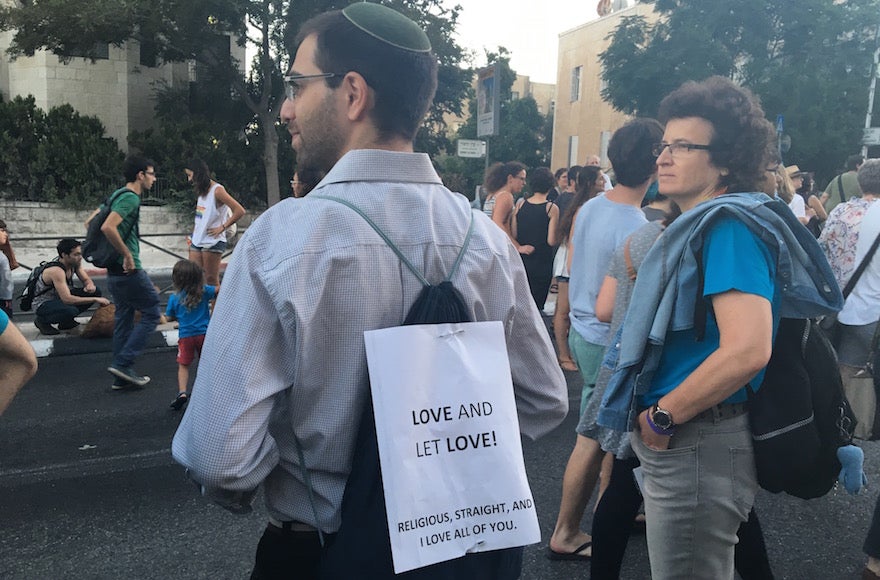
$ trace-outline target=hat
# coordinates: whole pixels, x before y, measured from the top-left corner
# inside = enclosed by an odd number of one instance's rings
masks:
[[[342,10],[342,14],[356,27],[380,41],[403,50],[415,52],[431,52],[431,44],[425,32],[413,21],[396,11],[385,6],[368,2],[360,2],[350,5]]]
[[[792,165],[785,168],[787,174],[790,178],[800,176],[806,173],[799,169],[798,165]]]

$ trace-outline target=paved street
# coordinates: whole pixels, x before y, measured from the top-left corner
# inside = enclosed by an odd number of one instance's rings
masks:
[[[255,514],[236,517],[199,499],[170,458],[169,444],[179,417],[167,407],[174,395],[176,370],[172,349],[150,351],[136,366],[154,379],[144,391],[118,394],[109,390],[108,353],[42,358],[38,375],[22,392],[0,421],[0,519],[0,577],[5,580],[130,578],[137,579],[247,579],[256,543],[265,521],[259,498]],[[880,486],[880,444],[865,444],[872,487],[854,499],[840,490],[812,503],[763,493],[757,505],[778,579],[858,579],[863,561],[861,545]],[[562,472],[572,444],[575,417],[570,415],[564,425],[537,443],[523,444],[545,544],[554,523],[559,498]],[[523,579],[556,580],[588,577],[588,567],[581,563],[550,562],[543,557],[544,544],[527,548]],[[644,536],[635,536],[630,545],[622,578],[640,579],[649,577]],[[577,375],[568,376],[573,404],[577,399]]]

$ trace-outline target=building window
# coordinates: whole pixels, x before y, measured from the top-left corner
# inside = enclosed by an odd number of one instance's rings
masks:
[[[512,100],[516,100],[520,98],[520,93],[517,91],[512,91]]]
[[[140,42],[140,52],[139,61],[141,66],[150,67],[150,68],[158,66],[158,47],[156,43],[150,39],[145,39]]]
[[[578,101],[580,97],[580,92],[581,76],[582,66],[578,66],[572,69],[571,78],[571,95],[570,100],[571,102]]]
[[[576,135],[569,137],[568,152],[568,166],[570,167],[577,164],[579,137]]]
[[[109,59],[109,43],[96,43],[94,46],[88,49],[72,49],[59,54],[65,57],[78,57],[96,60],[105,60]]]

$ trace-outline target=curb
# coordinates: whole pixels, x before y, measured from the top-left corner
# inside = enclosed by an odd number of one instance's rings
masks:
[[[57,336],[45,337],[31,324],[25,323],[15,323],[29,341],[38,358],[104,353],[113,353],[112,338],[83,338],[75,334],[62,334]],[[172,328],[172,324],[166,324],[149,334],[144,350],[176,348],[178,341],[178,329]]]

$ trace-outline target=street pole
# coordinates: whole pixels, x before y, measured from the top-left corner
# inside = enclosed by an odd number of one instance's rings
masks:
[[[869,89],[869,96],[865,124],[865,130],[872,128],[872,120],[873,108],[875,97],[877,77],[880,72],[877,65],[880,65],[880,26],[878,26],[875,36],[875,43],[877,47],[874,52],[871,73],[871,79]],[[865,159],[868,154],[868,145],[863,142],[861,154]]]

